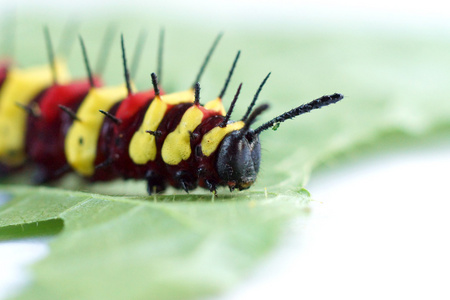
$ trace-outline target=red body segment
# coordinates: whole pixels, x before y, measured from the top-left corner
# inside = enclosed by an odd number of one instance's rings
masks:
[[[139,128],[143,121],[147,109],[155,95],[153,90],[151,90],[130,95],[126,98],[112,107],[108,112],[119,120],[119,124],[109,118],[105,118],[102,126],[97,148],[97,156],[95,161],[96,169],[94,174],[90,179],[94,181],[99,180],[103,181],[121,177],[127,179],[131,178],[138,179],[145,178],[146,170],[145,165],[135,165],[129,156],[128,149],[133,135]]]
[[[132,94],[122,101],[119,107],[115,116],[123,122],[120,125],[121,128],[128,126],[129,123],[133,121],[134,116],[140,112],[144,108],[148,107],[149,103],[155,96],[154,90],[147,91],[141,92],[134,94]]]
[[[153,90],[141,93],[133,94],[123,101],[117,113],[116,117],[120,119],[122,123],[113,126],[113,133],[114,139],[110,145],[113,154],[113,166],[116,173],[121,177],[126,179],[130,178],[137,179],[145,178],[148,169],[146,165],[136,165],[131,159],[129,153],[129,146],[134,133],[140,128],[147,110],[156,95]]]
[[[168,134],[175,130],[184,114],[194,103],[184,103],[172,106],[170,104],[157,130],[158,134],[156,138],[157,158],[143,165],[136,165],[129,156],[129,145],[134,134],[141,126],[147,109],[153,99],[147,97],[155,95],[147,92],[130,96],[112,108],[109,113],[120,119],[120,124],[107,117],[103,123],[97,149],[98,153],[95,164],[100,165],[96,170],[92,180],[107,180],[119,177],[126,179],[147,179],[149,187],[149,192],[164,190],[167,184],[177,188],[194,189],[198,184],[202,187],[210,189],[208,182],[217,185],[222,183],[215,169],[216,156],[214,153],[208,157],[202,155],[200,144],[202,140],[203,135],[222,122],[224,118],[220,113],[206,109],[201,106],[197,106],[203,113],[202,123],[192,133],[190,145],[192,150],[190,158],[175,165],[169,165],[164,162],[161,156],[161,150]]]
[[[193,156],[190,157],[189,163],[197,168],[198,184],[200,187],[208,189],[210,188],[209,184],[220,185],[224,185],[218,174],[216,165],[217,157],[217,150],[209,156],[204,156],[201,151],[201,145],[202,137],[208,132],[223,122],[224,118],[222,115],[212,115],[203,121],[201,126],[196,128],[193,133],[193,139],[191,139],[191,148],[193,151]]]
[[[89,91],[91,87],[88,80],[79,80],[66,85],[54,84],[35,98],[30,104],[39,108],[36,115],[29,114],[27,122],[26,141],[26,152],[29,158],[37,167],[36,182],[44,182],[58,178],[71,169],[67,165],[64,149],[65,136],[73,121],[71,117],[60,110],[59,105],[65,106],[76,112]],[[102,86],[101,79],[95,78],[94,81],[95,86]]]
[[[0,89],[3,84],[7,76],[9,70],[12,64],[12,61],[9,59],[3,59],[1,60],[0,61]]]
[[[214,155],[207,157],[202,155],[200,145],[203,135],[211,129],[213,123],[208,120],[215,119],[217,124],[223,121],[223,117],[218,112],[205,109],[204,107],[198,106],[203,113],[202,123],[197,127],[191,135],[190,145],[191,149],[191,156],[186,160],[181,162],[177,165],[169,165],[164,162],[161,156],[161,150],[164,142],[168,134],[175,130],[184,114],[186,110],[195,104],[190,103],[188,104],[180,104],[173,107],[164,117],[158,129],[161,135],[156,138],[158,156],[156,160],[156,168],[152,172],[159,172],[167,183],[176,188],[189,189],[194,189],[199,184],[203,187],[208,188],[203,181],[199,181],[199,175],[206,176],[206,178],[213,180],[217,182],[214,172],[208,173],[209,170],[214,169],[215,163],[215,159]],[[147,178],[150,187],[153,183],[151,178]],[[203,173],[202,166],[208,166]]]

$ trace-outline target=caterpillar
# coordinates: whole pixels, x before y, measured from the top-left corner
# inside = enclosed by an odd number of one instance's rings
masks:
[[[222,35],[218,35],[208,52],[192,87],[185,91],[166,94],[160,86],[157,74],[151,73],[152,90],[135,93],[128,69],[123,34],[121,38],[121,46],[125,85],[113,87],[104,86],[102,80],[92,72],[83,38],[79,38],[87,74],[87,79],[70,81],[66,67],[54,58],[49,32],[45,30],[50,62],[50,67],[31,69],[24,71],[12,69],[9,64],[0,64],[0,172],[6,173],[28,161],[36,166],[35,182],[42,183],[57,179],[72,170],[92,181],[104,181],[117,178],[146,180],[148,194],[163,192],[168,185],[188,192],[198,187],[204,188],[215,194],[219,186],[229,187],[230,191],[247,189],[256,181],[261,159],[260,134],[268,129],[297,116],[343,100],[343,95],[337,93],[324,96],[290,110],[264,123],[255,129],[250,128],[258,117],[270,107],[266,104],[255,106],[259,94],[269,77],[270,73],[263,80],[243,117],[238,121],[231,121],[231,115],[241,89],[241,83],[228,109],[224,109],[222,100],[240,55],[238,51],[219,96],[203,106],[200,101],[200,77]]]

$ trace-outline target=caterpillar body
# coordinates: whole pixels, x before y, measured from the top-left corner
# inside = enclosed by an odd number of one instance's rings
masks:
[[[193,87],[183,92],[167,94],[160,88],[156,74],[152,73],[152,90],[134,93],[127,66],[123,36],[121,42],[125,79],[124,86],[110,87],[104,86],[101,79],[91,73],[84,42],[80,39],[88,75],[87,79],[70,81],[64,65],[51,57],[50,67],[23,71],[12,69],[8,63],[0,64],[0,174],[8,174],[11,170],[29,161],[35,165],[37,170],[35,181],[40,183],[56,179],[72,170],[93,181],[103,181],[120,177],[126,179],[146,179],[148,193],[162,192],[169,185],[187,192],[199,186],[215,193],[218,186],[228,186],[232,192],[235,188],[240,190],[249,188],[255,181],[259,170],[261,156],[259,134],[273,126],[307,112],[343,100],[341,93],[324,96],[300,106],[272,119],[255,129],[250,128],[257,116],[267,109],[268,105],[254,106],[258,95],[270,74],[262,82],[245,115],[238,122],[231,121],[230,117],[241,88],[241,83],[227,113],[222,104],[222,99],[239,56],[238,52],[219,97],[203,105],[200,104],[200,88],[198,80],[221,35],[219,35],[208,53]]]

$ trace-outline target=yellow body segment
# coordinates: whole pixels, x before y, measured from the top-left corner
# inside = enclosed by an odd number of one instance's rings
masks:
[[[142,123],[138,131],[132,137],[129,148],[129,153],[130,157],[135,164],[143,165],[156,159],[157,151],[155,138],[156,137],[145,131],[156,131],[164,116],[167,110],[167,105],[176,105],[184,103],[193,103],[195,98],[193,88],[186,91],[157,96],[152,102],[147,110]]]
[[[145,164],[149,161],[154,161],[156,158],[157,150],[156,145],[155,136],[148,133],[147,130],[156,131],[164,116],[167,110],[167,104],[161,100],[161,98],[157,96],[151,103],[145,114],[144,119],[138,131],[136,131],[131,140],[129,148],[129,155],[135,164]]]
[[[25,159],[25,135],[27,115],[26,111],[17,104],[28,106],[35,97],[45,89],[52,85],[53,81],[53,75],[50,66],[45,66],[41,67],[36,67],[23,70],[17,69],[10,69],[1,90],[0,97],[0,161],[6,165],[15,166],[22,164]],[[70,77],[65,63],[59,60],[55,61],[58,83],[67,83]]]
[[[127,96],[127,90],[125,86],[117,87],[92,88],[89,92],[76,114],[80,121],[74,121],[67,134],[65,140],[65,152],[68,163],[72,166],[75,171],[85,176],[90,176],[94,174],[95,168],[94,164],[95,162],[98,140],[102,124],[105,117],[99,110],[109,111],[112,106]]]
[[[186,111],[183,115],[177,127],[169,134],[167,136],[162,147],[161,152],[162,158],[165,163],[171,165],[175,165],[179,164],[182,160],[186,160],[190,157],[191,153],[190,138],[190,132],[193,132],[198,125],[200,125],[203,117],[203,112],[195,105],[186,110]]]
[[[163,101],[168,104],[173,105],[177,105],[183,103],[193,103],[195,99],[194,91],[193,89],[189,89],[189,90],[181,92],[174,93],[163,95],[161,97],[162,101]]]
[[[225,127],[221,128],[220,126],[215,127],[204,135],[202,139],[201,144],[202,151],[205,156],[210,156],[217,148],[227,134],[233,131],[237,131],[244,127],[245,123],[241,121],[229,124]]]
[[[226,112],[222,102],[222,99],[219,97],[207,103],[204,106],[206,109],[218,112],[223,116],[227,115],[226,114]]]

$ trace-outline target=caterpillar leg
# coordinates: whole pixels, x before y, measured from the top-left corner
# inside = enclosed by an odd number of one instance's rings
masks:
[[[207,187],[210,191],[212,193],[215,195],[217,195],[216,186],[214,183],[208,180],[205,180],[205,183]]]
[[[68,164],[64,164],[63,166],[56,170],[50,170],[44,167],[38,167],[34,173],[32,178],[32,182],[37,185],[44,184],[59,178],[70,171],[72,169],[71,168]]]
[[[182,188],[188,194],[190,190],[194,190],[197,186],[197,178],[193,176],[189,173],[185,171],[179,171],[175,173],[174,179],[176,180],[177,184],[177,188]]]
[[[153,171],[149,171],[146,175],[147,185],[147,191],[149,195],[158,193],[163,192],[166,188],[166,184],[163,176],[158,175],[157,173]]]

